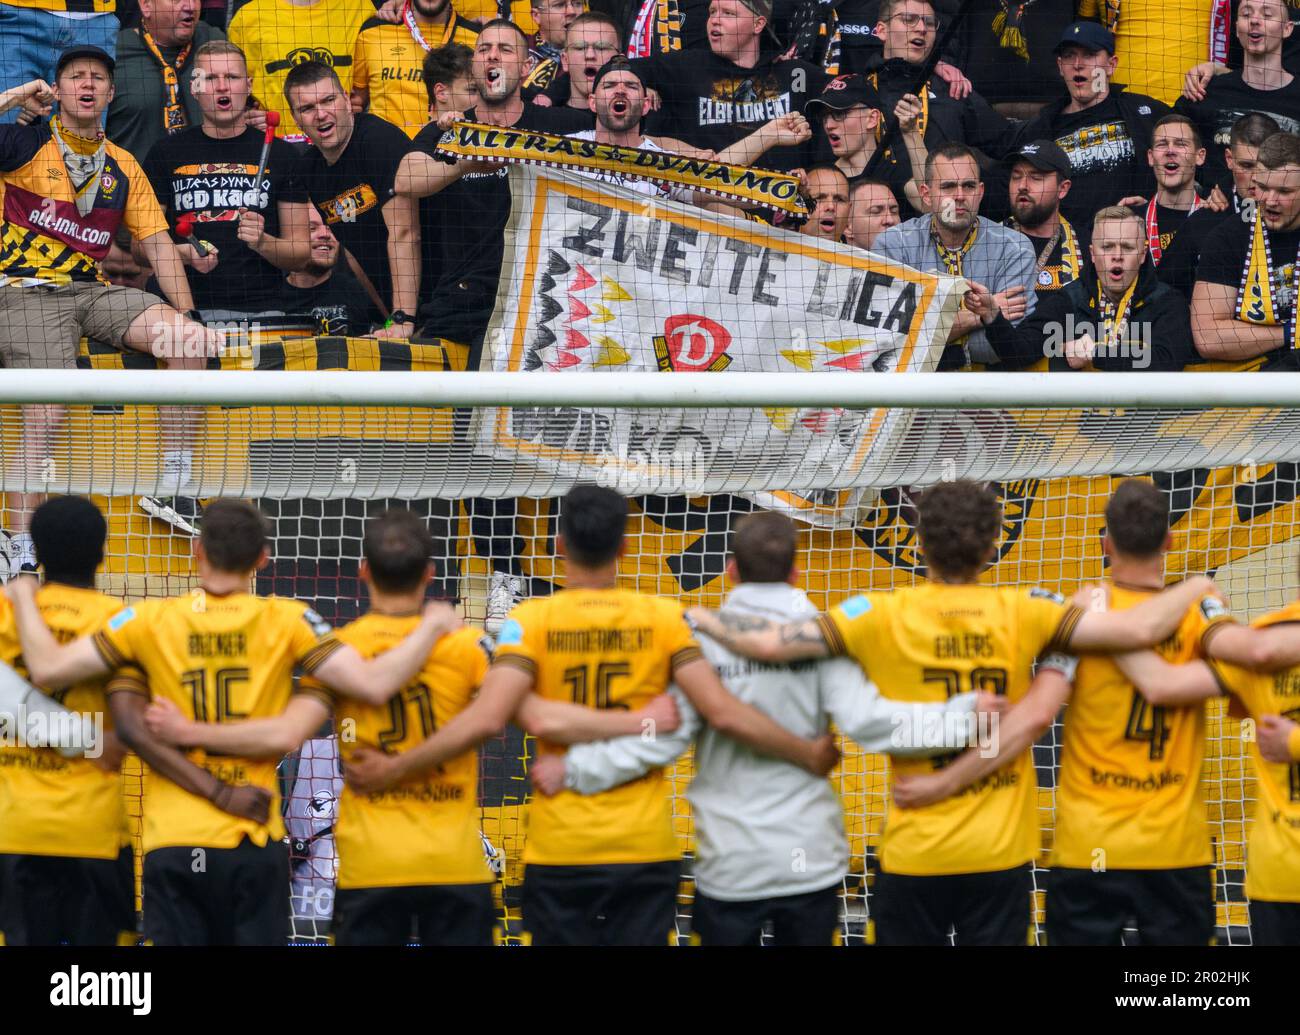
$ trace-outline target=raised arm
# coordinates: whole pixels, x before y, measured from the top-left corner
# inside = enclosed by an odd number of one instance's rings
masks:
[[[812,130],[806,118],[798,113],[792,113],[772,119],[756,130],[718,153],[717,161],[735,165],[753,165],[766,152],[774,147],[797,146],[812,138]]]
[[[806,740],[790,732],[757,709],[741,701],[725,689],[712,665],[700,656],[674,669],[673,679],[701,716],[717,731],[747,745],[755,750],[790,762],[819,776],[827,774],[838,759],[833,737],[827,735],[814,740]]]
[[[1218,595],[1213,581],[1203,576],[1195,576],[1168,588],[1127,610],[1088,609],[1084,611],[1072,632],[1067,646],[1073,650],[1103,652],[1129,651],[1153,646],[1172,636],[1186,612],[1201,597]]]
[[[282,713],[274,717],[215,723],[199,722],[186,718],[171,701],[159,698],[152,701],[145,712],[145,722],[150,732],[162,742],[179,747],[201,747],[211,751],[248,758],[280,758],[297,749],[323,725],[330,715],[329,707],[321,700],[308,694],[296,694]]]
[[[443,602],[432,602],[426,605],[421,622],[400,644],[371,659],[364,659],[352,646],[344,645],[327,657],[312,673],[315,678],[337,692],[370,704],[383,704],[411,680],[423,665],[433,647],[442,636],[460,627],[460,620],[451,607]]]
[[[6,585],[5,592],[13,606],[26,668],[33,682],[48,689],[61,689],[81,680],[108,674],[112,669],[99,651],[90,636],[84,636],[64,644],[59,644],[41,615],[35,596],[37,584],[33,577],[21,577]]]
[[[462,162],[446,163],[420,151],[411,151],[403,157],[399,165],[394,182],[394,193],[401,197],[422,198],[439,192],[457,180],[479,163]]]
[[[899,777],[894,781],[894,803],[903,808],[923,807],[951,796],[1001,767],[1027,749],[1051,726],[1070,695],[1071,678],[1056,668],[1043,666],[1039,671],[1025,696],[1000,719],[995,727],[997,749],[992,751],[971,747],[946,767],[934,773]]]
[[[138,691],[121,689],[117,690],[110,686],[108,699],[118,737],[153,770],[182,789],[213,804],[222,811],[260,823],[268,821],[271,795],[267,789],[250,785],[236,786],[226,783],[188,759],[178,750],[157,740],[148,730],[144,715],[149,698]]]
[[[1147,701],[1153,705],[1170,707],[1192,705],[1222,694],[1222,689],[1206,662],[1197,660],[1182,664],[1171,664],[1151,649],[1115,655],[1113,661]]]
[[[717,612],[693,606],[686,615],[698,631],[707,635],[734,652],[757,660],[777,662],[830,657],[831,652],[817,617],[781,624],[749,615]]]

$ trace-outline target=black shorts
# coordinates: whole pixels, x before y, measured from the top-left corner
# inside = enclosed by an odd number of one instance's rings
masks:
[[[1135,925],[1141,945],[1186,946],[1213,944],[1215,925],[1213,874],[1209,866],[1158,870],[1110,870],[1095,872],[1090,869],[1054,867],[1047,878],[1046,927],[1048,945],[1121,945],[1123,928]]]
[[[1252,944],[1259,946],[1300,946],[1300,903],[1254,900],[1249,904]]]
[[[52,946],[65,943],[74,946],[116,946],[121,935],[135,932],[134,885],[131,848],[125,847],[114,860],[18,854],[0,855],[0,930],[7,945]]]
[[[878,872],[871,897],[875,945],[948,945],[950,929],[956,945],[1029,945],[1032,928],[1032,866],[1026,864],[1006,870],[932,876],[915,876]]]
[[[155,849],[145,854],[143,874],[143,917],[145,938],[156,945],[286,945],[289,935],[290,881],[288,845],[273,841],[259,848],[246,838],[233,849],[202,847],[171,847]]]
[[[677,896],[680,872],[678,860],[664,862],[579,866],[526,865],[522,893],[522,916],[526,939],[536,946],[564,945],[585,946],[663,946],[675,943]]]
[[[491,946],[497,919],[490,883],[475,884],[404,886],[385,888],[338,889],[335,898],[333,930],[336,945],[405,945],[413,942],[422,946]]]
[[[828,888],[816,892],[746,901],[722,901],[697,892],[692,911],[692,943],[707,946],[740,946],[761,944],[763,928],[771,924],[770,944],[776,946],[829,946],[837,943],[840,923],[840,883]]]

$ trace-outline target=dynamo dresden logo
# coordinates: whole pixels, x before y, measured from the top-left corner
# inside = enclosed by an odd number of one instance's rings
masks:
[[[678,314],[665,319],[663,334],[652,338],[660,371],[721,371],[731,364],[731,359],[726,352],[733,338],[727,329],[710,318],[695,314]]]

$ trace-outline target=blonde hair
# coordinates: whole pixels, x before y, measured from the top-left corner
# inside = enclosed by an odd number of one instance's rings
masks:
[[[247,56],[239,46],[226,39],[215,39],[204,43],[195,51],[194,58],[195,62],[202,57],[222,55],[237,55],[245,65],[246,71],[248,66]]]
[[[1103,222],[1133,219],[1140,221],[1140,217],[1130,209],[1122,206],[1113,205],[1103,208],[1097,212],[1094,218],[1093,225],[1094,229]]]

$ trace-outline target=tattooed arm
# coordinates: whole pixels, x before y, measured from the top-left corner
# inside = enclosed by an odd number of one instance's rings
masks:
[[[777,662],[829,657],[831,653],[818,618],[808,618],[782,624],[753,616],[718,612],[696,607],[687,610],[687,616],[696,629],[736,653],[762,661]]]

